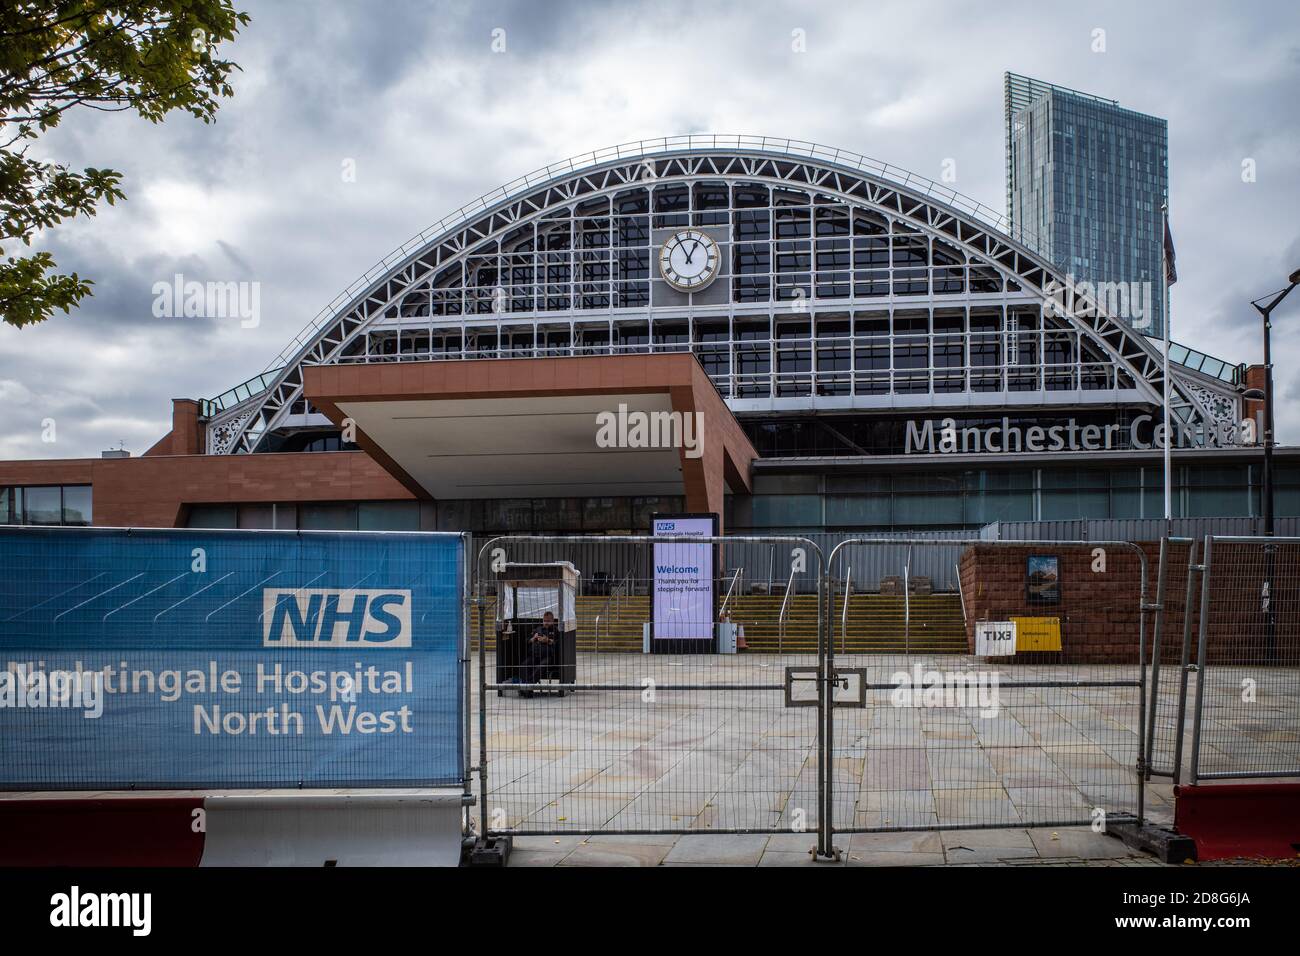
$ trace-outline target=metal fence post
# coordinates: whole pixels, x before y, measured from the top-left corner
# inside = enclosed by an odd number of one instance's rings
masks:
[[[479,684],[479,754],[480,822],[481,836],[486,837],[489,829],[488,802],[488,758],[487,713],[488,699],[486,669],[485,626],[486,607],[484,601],[484,591],[482,561],[476,556],[475,569],[478,616]]]
[[[1156,717],[1158,710],[1159,678],[1166,585],[1166,569],[1169,547],[1169,536],[1163,536],[1160,541],[1159,563],[1157,575],[1156,614],[1153,630],[1153,637],[1151,655],[1151,699],[1147,714],[1146,753],[1146,764],[1143,775],[1149,780],[1152,770]],[[1145,670],[1145,661],[1140,666]]]
[[[1138,695],[1138,754],[1136,770],[1137,782],[1137,825],[1141,828],[1144,824],[1145,800],[1145,785],[1149,753],[1143,740],[1141,731],[1146,715],[1146,673],[1145,662],[1146,616],[1148,608],[1148,563],[1145,551],[1139,546],[1135,546],[1139,557],[1140,567],[1139,623],[1138,648],[1138,678],[1139,682]],[[1163,564],[1157,573],[1163,578]]]
[[[1177,719],[1175,727],[1175,746],[1173,770],[1173,784],[1179,784],[1181,777],[1181,770],[1188,685],[1191,635],[1194,601],[1194,582],[1197,571],[1198,542],[1193,537],[1189,549],[1188,578],[1185,597],[1183,639],[1181,656]]]
[[[831,592],[828,582],[829,570],[823,559],[818,596],[818,634],[817,661],[819,704],[818,782],[821,793],[821,806],[819,818],[817,855],[823,859],[832,859],[835,851],[832,844],[833,766],[832,754],[833,728],[833,695],[831,688],[832,665],[831,637],[827,630],[833,618],[833,608],[828,608]]]
[[[1192,753],[1189,780],[1194,787],[1198,781],[1201,731],[1206,682],[1205,677],[1207,668],[1206,653],[1212,572],[1212,535],[1206,535],[1204,543],[1204,555],[1201,574],[1201,594],[1197,670],[1197,691],[1193,730]]]
[[[471,664],[470,649],[470,617],[473,598],[472,589],[473,578],[471,564],[473,554],[471,535],[467,532],[462,535],[462,567],[461,600],[462,610],[460,656],[462,682],[463,732],[463,793],[465,806],[462,815],[468,825],[468,809],[473,803],[472,784],[472,698],[470,668]]]

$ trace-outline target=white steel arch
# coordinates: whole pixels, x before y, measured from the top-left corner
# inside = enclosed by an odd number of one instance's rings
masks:
[[[1130,378],[1142,402],[1159,405],[1163,388],[1162,359],[1141,334],[1107,313],[1092,296],[1063,300],[1048,293],[1067,281],[1032,249],[1033,237],[1011,238],[1000,215],[941,186],[865,157],[796,141],[749,137],[694,136],[619,146],[554,165],[485,196],[402,247],[343,295],[272,363],[273,371],[258,378],[259,392],[213,415],[209,423],[209,451],[240,454],[255,450],[261,438],[282,424],[301,395],[303,365],[340,362],[352,343],[401,311],[401,301],[413,291],[429,289],[433,278],[502,237],[559,210],[640,187],[704,183],[759,184],[770,189],[791,189],[880,215],[916,233],[961,251],[970,263],[988,267],[1051,314]],[[1170,390],[1172,414],[1194,428],[1220,421],[1236,410],[1209,406],[1235,400],[1228,389],[1201,382],[1188,382],[1176,374]],[[571,308],[507,314],[510,320],[562,321],[581,312]],[[783,309],[775,294],[769,302],[745,306],[730,300],[724,310],[739,315]],[[492,314],[457,312],[462,325],[494,320]],[[896,304],[928,306],[935,296],[920,296]],[[925,402],[914,394],[894,407],[924,407]],[[619,312],[620,317],[656,311],[647,306]],[[878,304],[880,300],[852,303],[851,307]]]

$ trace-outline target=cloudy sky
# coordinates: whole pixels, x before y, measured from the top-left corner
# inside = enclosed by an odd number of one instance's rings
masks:
[[[785,136],[843,147],[939,179],[946,160],[955,162],[957,189],[999,210],[1004,206],[1002,75],[1008,69],[1111,98],[1169,120],[1172,221],[1181,279],[1173,290],[1173,338],[1235,362],[1260,360],[1260,328],[1248,301],[1279,288],[1300,259],[1300,7],[1289,0],[1248,3],[867,3],[653,2],[623,3],[243,0],[253,20],[227,54],[243,67],[213,126],[178,115],[155,127],[129,114],[83,113],[40,142],[45,158],[122,170],[128,202],[57,229],[46,241],[61,266],[95,280],[95,295],[76,312],[21,331],[0,324],[0,458],[93,456],[120,443],[138,455],[168,430],[172,397],[211,397],[257,373],[340,291],[397,246],[473,198],[540,166],[593,148],[668,134],[711,132]],[[152,285],[179,273],[198,280],[259,282],[261,321],[154,318]],[[1280,437],[1300,443],[1300,300],[1298,291],[1275,316]],[[42,422],[54,418],[57,442],[42,442]],[[1253,159],[1254,182],[1243,181],[1243,161]]]

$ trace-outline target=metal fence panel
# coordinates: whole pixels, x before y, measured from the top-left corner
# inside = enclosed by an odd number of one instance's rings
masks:
[[[1184,742],[1189,737],[1191,713],[1187,706],[1190,669],[1195,659],[1195,611],[1199,585],[1198,576],[1199,542],[1188,538],[1164,538],[1160,544],[1152,621],[1149,663],[1149,694],[1147,738],[1147,777],[1154,775],[1170,777],[1175,784],[1181,782],[1185,751]]]
[[[777,547],[782,584],[794,573],[821,578],[821,554],[808,539],[694,538],[521,536],[483,541],[478,555],[476,601],[480,786],[479,815],[486,835],[583,833],[810,832],[810,841],[819,824],[819,714],[817,681],[820,604],[818,594],[733,595],[726,608],[727,625],[743,624],[747,650],[732,654],[731,633],[718,626],[727,577],[719,572],[717,602],[697,601],[688,584],[693,573],[673,570],[700,566],[701,548]],[[543,594],[552,584],[528,587],[535,574],[568,574],[558,562],[569,562],[585,582],[592,567],[636,569],[609,594],[584,584],[568,609],[566,596]],[[556,638],[539,615],[555,609],[559,645],[538,647],[537,636]],[[656,567],[667,584],[656,605],[654,590]]]
[[[13,790],[467,786],[463,606],[465,587],[463,539],[459,534],[13,528],[0,532],[0,787]]]
[[[1201,539],[1206,535],[1255,535],[1262,529],[1262,519],[1254,517],[1183,517],[1166,521],[1162,518],[1128,519],[1085,519],[993,522],[982,529],[979,537],[994,540],[1072,540],[1157,541],[1166,536]],[[1286,535],[1300,535],[1300,517],[1277,518],[1278,533]]]
[[[860,702],[843,701],[834,708],[827,744],[831,768],[827,785],[833,830],[839,832],[1089,824],[1101,813],[1109,821],[1130,821],[1143,815],[1143,787],[1137,769],[1143,748],[1144,674],[1141,666],[1146,594],[1146,554],[1127,542],[997,542],[972,538],[960,543],[961,590],[955,595],[936,594],[905,584],[897,594],[836,596],[828,614],[830,672],[843,680],[841,698],[861,694]],[[1005,658],[976,654],[980,622],[1015,622],[1014,654]],[[827,560],[832,565],[842,557],[855,566],[871,560],[870,551],[895,544],[862,538],[842,544]],[[914,551],[953,549],[954,542],[916,540]]]
[[[1192,779],[1300,777],[1300,538],[1212,536],[1206,537],[1200,595]]]

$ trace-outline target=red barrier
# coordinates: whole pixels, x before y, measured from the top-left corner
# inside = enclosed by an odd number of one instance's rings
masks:
[[[136,796],[126,792],[118,796],[75,797],[44,794],[0,799],[0,867],[92,867],[297,866],[457,866],[462,852],[463,794],[457,789],[418,792],[291,792]]]
[[[66,798],[0,800],[0,866],[37,866],[118,867],[145,866],[190,867],[199,865],[204,850],[204,832],[195,832],[195,811],[205,805],[202,796],[174,798],[125,797],[110,799]]]
[[[1279,784],[1182,785],[1175,787],[1175,829],[1195,840],[1199,860],[1243,858],[1295,859],[1300,853],[1300,784]]]

